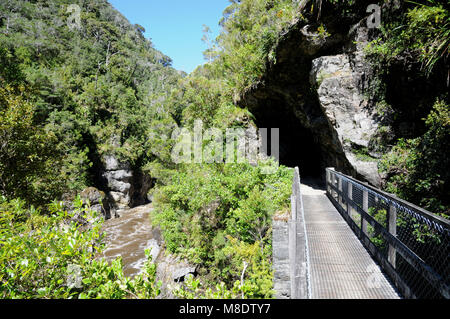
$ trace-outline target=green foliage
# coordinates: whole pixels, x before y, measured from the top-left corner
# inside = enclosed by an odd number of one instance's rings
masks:
[[[25,135],[17,137],[17,143],[12,143],[10,147],[19,147],[24,159],[17,155],[17,166],[10,169],[6,167],[15,156],[11,151],[1,159],[3,181],[6,175],[21,183],[0,185],[2,193],[12,197],[20,196],[38,205],[58,197],[65,192],[75,193],[92,184],[95,178],[91,168],[99,165],[101,155],[112,152],[123,160],[137,166],[157,158],[156,152],[147,152],[153,141],[147,138],[157,113],[160,120],[170,117],[170,113],[164,105],[168,93],[177,83],[180,76],[170,65],[170,59],[152,47],[152,43],[143,37],[141,27],[132,25],[105,0],[88,1],[81,4],[81,29],[70,29],[66,23],[70,14],[66,12],[72,0],[32,1],[9,0],[0,2],[0,77],[2,89],[2,101],[1,110],[16,108],[19,112],[27,112],[21,131]],[[31,189],[37,174],[42,181],[37,189],[57,181],[61,184],[35,193]],[[2,123],[2,130],[19,130],[18,125],[12,127],[13,119],[6,124]],[[37,164],[51,164],[49,168],[56,171],[57,175]],[[16,88],[27,87],[26,94]],[[21,113],[17,113],[17,119],[21,119]],[[37,203],[34,198],[40,198],[41,202]],[[54,179],[59,174],[62,178]],[[27,144],[19,142],[27,140]]]
[[[372,162],[378,160],[370,155],[367,147],[363,147],[361,148],[352,148],[352,151],[355,155],[358,160],[363,161]]]
[[[236,281],[231,289],[227,288],[224,282],[219,283],[221,284],[216,284],[214,288],[209,287],[205,288],[202,284],[199,279],[195,279],[191,276],[188,276],[184,284],[178,287],[173,290],[174,295],[178,298],[185,299],[237,299],[242,297],[242,288],[240,282]]]
[[[367,228],[367,234],[371,241],[383,252],[386,248],[386,243],[383,236],[380,234],[376,233],[374,228],[370,225],[368,223]],[[387,210],[385,209],[377,209],[373,207],[370,207],[368,212],[379,224],[385,228],[387,227]]]
[[[210,299],[263,298],[267,299],[272,297],[273,293],[272,289],[273,281],[273,276],[270,262],[267,261],[267,256],[271,256],[269,252],[261,249],[259,241],[253,244],[249,244],[227,235],[228,245],[218,254],[222,254],[229,259],[229,265],[224,269],[224,273],[219,278],[224,279],[230,283],[228,285],[223,281],[216,285],[214,281],[210,283],[203,283],[198,279],[188,277],[185,283],[174,290],[175,296],[188,299],[200,299],[205,298]],[[271,245],[266,248],[271,248]]]
[[[35,106],[27,99],[27,93],[22,85],[16,88],[7,85],[0,88],[0,194],[13,198],[18,197],[26,198],[30,203],[42,204],[52,200],[55,194],[61,194],[63,183],[57,170],[61,155],[55,147],[56,137],[52,132],[45,131],[42,126],[34,123]]]
[[[102,155],[111,153],[156,178],[154,222],[161,227],[168,250],[202,266],[205,281],[190,279],[174,291],[177,297],[188,298],[270,298],[272,293],[271,244],[271,218],[275,212],[287,209],[291,192],[292,171],[281,166],[275,174],[265,175],[262,168],[273,163],[178,165],[171,160],[171,150],[175,142],[170,136],[177,126],[192,127],[195,120],[202,120],[206,128],[248,127],[254,124],[250,112],[235,105],[239,96],[262,78],[268,64],[276,62],[276,45],[283,33],[299,21],[315,25],[319,37],[324,38],[330,35],[326,21],[319,21],[321,9],[334,9],[338,18],[359,20],[369,1],[349,1],[233,0],[225,10],[221,24],[223,31],[216,40],[210,39],[208,27],[203,28],[208,48],[204,54],[208,62],[183,79],[172,67],[170,58],[153,48],[152,43],[143,37],[144,29],[138,25],[132,25],[105,0],[85,1],[81,5],[81,28],[70,30],[67,25],[69,0],[35,1],[0,1],[0,193],[11,199],[19,197],[42,208],[46,215],[34,208],[26,209],[24,201],[0,199],[1,296],[11,298],[148,298],[157,296],[160,288],[155,282],[155,266],[149,262],[143,274],[131,279],[123,275],[121,261],[117,260],[110,265],[94,257],[101,251],[100,223],[94,222],[90,229],[83,231],[57,203],[44,208],[45,203],[69,191],[74,193],[94,183],[94,171]],[[447,104],[439,100],[427,120],[428,132],[417,139],[401,140],[381,162],[381,170],[388,174],[386,189],[435,212],[449,214],[448,189],[449,110]],[[383,73],[389,65],[406,57],[422,64],[425,73],[431,73],[448,55],[448,13],[442,1],[425,1],[423,5],[409,3],[406,11],[383,24],[381,37],[370,44],[366,51]],[[66,278],[72,264],[80,266],[82,281],[80,288],[68,286]],[[384,101],[385,83],[376,78],[375,93],[378,101]],[[377,111],[380,118],[387,118],[393,113],[390,106],[380,102]],[[372,144],[392,137],[388,126],[384,126]],[[92,219],[91,212],[76,202],[77,213]],[[367,149],[360,149],[356,155],[360,160],[372,160]],[[384,222],[386,211],[373,212],[377,220]],[[417,238],[426,237],[427,229],[418,229]],[[382,246],[381,239],[374,233],[373,240]],[[389,146],[377,148],[370,146],[370,150],[384,150]],[[320,83],[328,75],[320,74]]]
[[[443,60],[448,54],[448,50],[450,42],[450,18],[448,8],[445,8],[447,2],[438,0],[432,1],[406,1],[407,9],[404,15],[397,17],[382,25],[382,37],[375,39],[367,48],[367,53],[373,56],[380,64],[388,65],[396,60],[408,58],[416,59],[422,64],[422,68],[428,75],[432,72],[434,67],[438,61]]]
[[[232,4],[224,10],[224,16],[220,23],[224,29],[223,33],[217,39],[218,44],[221,49],[220,56],[216,61],[220,64],[219,68],[223,69],[224,75],[230,87],[233,88],[235,94],[251,85],[261,77],[265,69],[265,65],[269,57],[273,57],[273,49],[281,32],[290,26],[298,14],[297,10],[298,3],[288,0],[273,1],[269,0],[245,0],[243,1],[232,1]]]
[[[155,194],[155,209],[152,221],[160,225],[168,248],[172,252],[177,253],[210,270],[211,283],[222,279],[230,290],[235,281],[240,279],[244,261],[248,264],[244,294],[248,297],[268,297],[272,286],[271,269],[271,217],[276,210],[286,209],[289,203],[292,174],[291,170],[280,167],[275,174],[267,175],[262,173],[262,167],[254,167],[248,164],[238,164],[196,165],[192,164],[179,167],[171,178],[171,183],[158,189]]]
[[[418,138],[409,140],[401,139],[398,142],[389,153],[384,156],[380,164],[380,170],[387,174],[387,182],[385,186],[386,190],[429,210],[434,213],[441,214],[448,217],[450,214],[449,191],[450,175],[448,169],[450,163],[447,155],[450,149],[450,112],[448,104],[441,100],[438,100],[426,120],[428,131],[422,136]]]
[[[22,200],[7,201],[4,197],[0,197],[0,298],[154,298],[159,294],[159,288],[160,284],[155,282],[155,276],[156,266],[151,263],[151,254],[146,252],[148,259],[143,272],[134,278],[128,278],[123,275],[121,259],[114,260],[111,265],[101,259],[96,258],[101,252],[103,244],[100,231],[102,220],[78,198],[74,202],[75,211],[70,214],[62,209],[61,203],[53,202],[48,208],[49,214],[44,216],[33,207],[27,208]],[[88,229],[84,228],[72,218],[84,219],[92,223]]]
[[[317,29],[318,34],[320,38],[325,38],[330,36],[330,33],[328,33],[324,25],[322,23]]]

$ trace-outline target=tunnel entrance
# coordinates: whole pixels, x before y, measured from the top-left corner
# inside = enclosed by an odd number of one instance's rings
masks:
[[[278,107],[265,107],[257,111],[255,115],[255,124],[260,128],[268,128],[270,133],[270,128],[279,128],[279,146],[280,164],[289,167],[299,167],[302,177],[315,178],[321,178],[324,174],[325,165],[322,148],[319,143],[318,138],[311,130],[301,125],[299,119],[286,107]]]
[[[352,167],[347,158],[341,142],[333,126],[331,117],[325,114],[320,102],[317,90],[317,83],[311,80],[312,61],[317,58],[323,56],[342,54],[344,49],[343,45],[346,40],[345,35],[349,33],[347,27],[342,28],[342,21],[334,20],[331,14],[329,24],[331,36],[325,41],[321,42],[304,30],[304,25],[300,22],[293,27],[280,39],[275,50],[275,62],[267,62],[266,70],[260,79],[236,98],[236,104],[250,111],[258,128],[279,128],[280,140],[280,164],[290,167],[299,166],[301,177],[307,177],[319,180],[324,180],[326,167],[334,167],[339,170],[348,173],[352,172]]]

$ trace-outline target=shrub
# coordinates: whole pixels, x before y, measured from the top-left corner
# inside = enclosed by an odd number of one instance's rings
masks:
[[[7,201],[4,197],[0,197],[0,298],[149,298],[156,297],[159,293],[159,284],[155,283],[156,266],[151,263],[151,254],[146,252],[148,259],[143,272],[134,278],[128,278],[123,275],[121,259],[116,259],[109,265],[105,260],[96,258],[102,252],[101,218],[97,218],[96,213],[85,206],[79,197],[74,202],[75,211],[70,214],[62,209],[62,203],[55,202],[49,205],[49,215],[43,215],[32,207],[26,209],[25,202],[21,200],[15,200]],[[91,226],[84,230],[82,225],[74,220],[75,215],[79,219],[91,221]]]
[[[272,281],[271,266],[271,219],[274,212],[288,208],[291,191],[292,171],[280,166],[276,173],[271,175],[263,174],[262,168],[244,164],[192,165],[181,166],[173,175],[169,184],[158,189],[155,194],[155,209],[151,220],[161,226],[168,250],[179,254],[193,262],[201,265],[210,281],[205,283],[207,288],[213,288],[217,282],[223,281],[228,289],[232,289],[234,284],[241,277],[244,262],[248,264],[245,274],[245,288],[243,292],[245,296],[258,298],[271,296]]]
[[[448,169],[450,162],[448,155],[450,148],[450,110],[447,103],[441,100],[437,100],[432,110],[425,121],[428,129],[424,135],[415,139],[406,140],[401,138],[390,152],[385,155],[380,163],[380,170],[387,175],[385,189],[390,192],[394,193],[403,198],[427,209],[435,213],[448,217],[450,214],[450,207],[448,190],[450,187],[450,173]]]

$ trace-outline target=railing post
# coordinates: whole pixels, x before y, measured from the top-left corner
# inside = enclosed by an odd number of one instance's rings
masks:
[[[336,200],[338,200],[338,194],[337,189],[338,185],[337,174],[334,172],[332,172],[332,184],[334,187],[332,191],[333,197]]]
[[[288,223],[288,238],[289,260],[289,264],[290,286],[290,292],[291,290],[290,297],[292,299],[298,299],[298,288],[296,276],[297,246],[297,231],[296,233],[297,224],[296,220],[290,220]]]
[[[395,206],[391,203],[389,207],[389,210],[387,216],[387,226],[389,233],[393,235],[394,236],[396,236],[396,228],[397,214],[397,210]],[[394,270],[396,267],[396,249],[391,245],[389,245],[388,250],[388,259],[389,263],[393,266]]]
[[[367,190],[363,190],[363,211],[369,214],[368,199],[368,192]],[[361,230],[363,234],[367,234],[367,222],[361,214]]]
[[[326,187],[327,193],[331,195],[331,189],[329,185],[331,180],[331,175],[329,169],[326,169]]]
[[[347,199],[348,197],[347,204],[347,214],[351,216],[352,209],[352,205],[351,202],[353,199],[352,191],[353,191],[352,183],[351,182],[347,182],[348,186],[347,187],[348,189],[347,194],[348,192]]]
[[[338,191],[339,189],[338,196],[338,202],[342,207],[342,178],[338,176],[337,175],[338,183]]]
[[[294,173],[292,188],[291,203],[291,215],[290,219],[288,223],[288,248],[289,260],[290,292],[290,299],[298,299],[297,290],[297,281],[295,280],[296,274],[297,246],[297,233],[296,229],[297,221],[297,209],[298,211],[297,202],[297,184],[296,173]]]
[[[334,190],[331,186],[336,186],[335,183],[335,178],[334,169],[335,168],[331,167],[327,169],[328,177],[328,182],[327,186],[329,190],[329,194],[332,198],[336,197],[334,195],[335,191]]]
[[[306,234],[304,225],[302,200],[300,178],[298,167],[296,167],[294,173],[291,200],[291,216],[288,222],[288,245],[289,267],[290,293],[290,299],[304,299],[308,298],[308,284],[307,280],[308,276],[307,271],[306,240]]]

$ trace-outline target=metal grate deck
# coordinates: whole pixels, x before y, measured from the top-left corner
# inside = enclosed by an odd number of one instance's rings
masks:
[[[313,299],[399,299],[399,294],[383,273],[346,222],[328,199],[324,193],[309,194],[303,196],[303,200],[306,228],[308,239],[310,278],[310,286]]]

